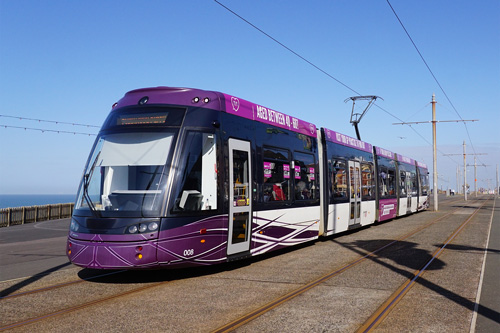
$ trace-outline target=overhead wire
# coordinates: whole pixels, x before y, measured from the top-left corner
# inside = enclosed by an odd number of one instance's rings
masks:
[[[357,91],[341,81],[329,73],[313,63],[289,47],[284,44],[261,29],[234,11],[218,1],[219,0],[214,0],[215,2],[240,19],[278,44],[287,50],[307,63],[327,76],[343,86],[359,96],[363,95]],[[403,121],[388,111],[379,106],[375,104],[378,107],[383,111],[400,121]]]
[[[36,121],[39,122],[51,123],[76,126],[89,127],[100,128],[100,126],[84,124],[58,121],[50,120],[46,120],[31,118],[15,116],[8,115],[4,115],[0,114],[0,117],[8,118],[12,118],[22,120]]]
[[[313,67],[329,77],[349,90],[353,92],[358,95],[362,95],[361,94],[341,81],[336,78],[307,59],[290,48],[282,43],[278,40],[267,33],[232,10],[223,4],[216,0],[213,0],[218,4],[237,17],[255,29],[263,34],[267,37],[287,50],[307,63]]]
[[[28,130],[39,131],[43,133],[46,132],[51,132],[61,134],[70,134],[79,135],[96,136],[96,134],[94,133],[89,133],[75,132],[59,130],[46,129],[36,128],[27,127],[15,126],[0,124],[0,127],[9,128],[21,129]]]
[[[435,75],[434,74],[430,67],[410,35],[408,31],[397,14],[395,10],[391,4],[389,0],[386,0],[387,3],[403,29],[410,40],[415,49],[436,83],[445,97],[452,107],[455,112],[463,123],[471,146],[475,154],[477,154],[474,147],[467,125],[447,94]]]
[[[84,127],[91,128],[100,128],[100,126],[86,124],[67,122],[51,120],[48,120],[33,118],[24,117],[0,114],[0,117],[21,120],[35,121],[41,123],[52,123],[58,125],[68,125]],[[62,134],[69,134],[80,135],[95,136],[95,133],[87,133],[71,131],[61,130],[48,129],[44,128],[37,128],[21,126],[5,125],[7,124],[0,124],[0,127],[7,128],[21,129],[34,131],[47,132]]]
[[[441,155],[446,157],[456,164],[459,165],[459,162],[455,161],[452,157],[447,154],[446,154],[440,150],[436,146],[437,153],[438,151]],[[410,119],[430,105],[431,105],[431,102],[429,102],[423,107],[419,110],[414,113],[409,117],[407,118],[408,120]],[[408,121],[405,121],[401,123],[411,127],[411,124],[407,124]],[[428,141],[426,140],[429,144],[429,145],[433,145]]]
[[[213,0],[218,4],[229,12],[255,29],[273,41],[304,61],[327,76],[359,96],[362,95],[357,91],[338,79],[329,73],[307,59],[303,56],[299,54],[295,51],[267,33],[263,30],[240,15],[217,0]],[[403,120],[398,117],[377,104],[373,104],[378,108],[399,121],[404,122]],[[410,125],[406,124],[414,132],[427,143],[432,146],[432,143]],[[440,153],[444,155],[441,151]]]
[[[420,109],[411,115],[412,116],[407,117],[407,121],[404,122],[407,122],[408,121],[418,114],[423,110],[429,106],[430,104],[431,106],[431,102],[428,103]]]

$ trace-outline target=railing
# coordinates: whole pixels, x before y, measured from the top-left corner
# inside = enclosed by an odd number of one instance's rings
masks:
[[[37,222],[71,217],[75,203],[66,203],[64,204],[53,204],[38,206],[30,206],[0,209],[0,227],[6,227],[14,225]]]

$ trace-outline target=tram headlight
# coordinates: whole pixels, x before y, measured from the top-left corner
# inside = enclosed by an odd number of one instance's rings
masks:
[[[152,222],[148,222],[131,225],[126,229],[125,233],[132,234],[139,233],[152,232],[157,231],[159,227],[159,223],[154,221]]]
[[[73,220],[72,220],[70,224],[70,229],[71,231],[75,231],[75,232],[79,230],[79,227],[77,223]]]
[[[147,229],[147,225],[145,224],[140,224],[139,227],[139,232],[141,232],[141,233],[146,231]]]

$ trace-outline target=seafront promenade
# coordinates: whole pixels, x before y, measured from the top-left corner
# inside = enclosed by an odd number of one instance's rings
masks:
[[[37,222],[71,217],[72,213],[73,213],[74,203],[61,203],[57,204],[54,204],[18,207],[0,209],[0,227],[8,227],[10,226],[28,223],[33,223]]]

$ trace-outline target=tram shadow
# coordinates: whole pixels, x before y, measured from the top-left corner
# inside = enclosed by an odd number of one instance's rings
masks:
[[[402,266],[417,270],[435,270],[444,269],[447,264],[435,257],[429,265],[426,264],[432,259],[433,255],[428,251],[416,248],[416,243],[391,240],[377,239],[379,240],[361,241],[357,241],[350,243],[342,243],[332,240],[336,243],[353,251],[366,258],[411,280],[416,278],[416,283],[427,289],[432,291],[469,310],[474,311],[496,323],[500,323],[500,313],[493,309],[473,301],[423,276],[417,279],[414,272],[403,267]],[[486,249],[459,245],[448,244],[445,248],[452,250],[474,252],[482,252]],[[436,248],[441,248],[444,244],[435,244]],[[415,259],[404,258],[413,256]],[[395,264],[393,264],[386,259],[392,260]],[[494,251],[498,254],[500,251]]]
[[[7,296],[12,294],[22,289],[23,288],[32,284],[55,272],[59,271],[64,268],[71,265],[70,261],[50,268],[44,271],[24,279],[9,287],[0,291],[0,299]]]
[[[370,260],[382,263],[388,260],[392,261],[395,265],[389,264],[393,270],[398,267],[405,267],[409,269],[416,270],[422,269],[424,265],[432,259],[433,255],[429,251],[419,248],[419,244],[406,241],[396,241],[388,239],[377,239],[373,240],[357,240],[356,242],[340,244],[361,255],[366,255]],[[443,269],[447,264],[438,258],[434,258],[432,262],[425,270],[436,270]]]
[[[306,247],[312,246],[315,242],[309,242],[297,246],[284,248],[274,251],[256,256],[229,262],[205,266],[169,269],[163,268],[128,270],[103,270],[86,268],[82,269],[78,273],[78,277],[89,282],[108,284],[129,284],[142,283],[165,282],[213,275],[229,271],[240,269],[251,265],[256,262],[261,261],[285,254],[286,253],[296,251]]]
[[[185,279],[216,274],[225,271],[240,268],[247,265],[246,260],[241,261],[226,263],[210,266],[190,267],[186,268],[168,269],[157,268],[153,269],[121,270],[104,270],[85,268],[78,272],[78,277],[85,281],[96,283],[123,284],[165,282]]]
[[[478,209],[479,207],[480,206],[468,205],[453,205],[450,207],[454,208],[469,209],[473,210],[471,209]],[[490,208],[487,207],[483,207],[479,209],[485,210]]]
[[[460,251],[464,252],[477,253],[482,254],[486,251],[490,253],[500,253],[500,250],[498,250],[490,248],[481,248],[463,245],[455,244],[447,244],[445,249],[452,250]],[[436,247],[440,247],[444,246],[444,244],[435,244]]]

